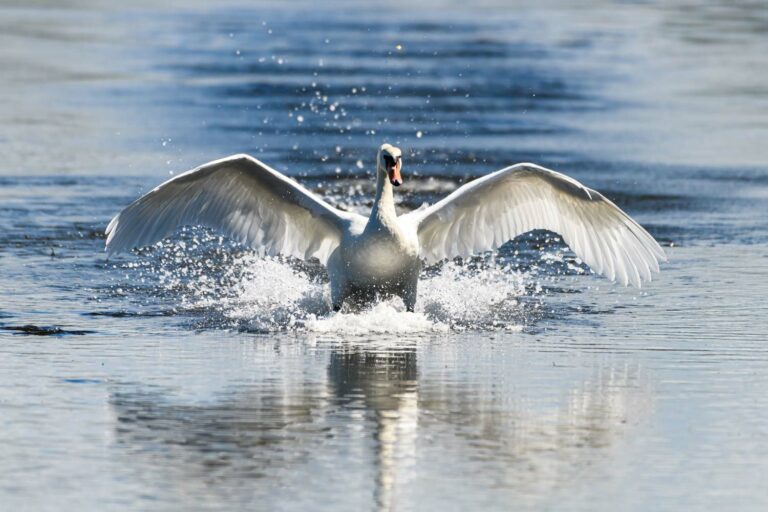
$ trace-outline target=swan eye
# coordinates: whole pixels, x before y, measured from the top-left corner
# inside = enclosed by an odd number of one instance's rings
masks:
[[[392,156],[388,155],[383,155],[383,158],[385,162],[388,166],[392,166],[395,165],[395,160]]]

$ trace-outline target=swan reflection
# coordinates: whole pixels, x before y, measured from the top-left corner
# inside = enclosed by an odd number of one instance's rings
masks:
[[[190,497],[227,492],[228,499],[238,501],[293,498],[292,489],[320,489],[374,496],[379,510],[395,509],[402,499],[447,486],[446,498],[479,480],[492,481],[495,488],[520,496],[545,497],[555,489],[580,480],[589,469],[599,465],[653,406],[648,386],[638,368],[626,365],[598,366],[579,379],[546,375],[531,378],[530,370],[506,371],[503,365],[490,365],[487,372],[478,364],[495,354],[490,346],[478,347],[469,358],[457,348],[400,343],[394,349],[381,345],[346,342],[328,347],[321,343],[311,350],[326,361],[326,372],[309,375],[300,371],[282,371],[280,379],[267,378],[247,385],[232,385],[202,403],[176,397],[172,390],[130,384],[116,385],[111,398],[115,419],[116,445],[131,463],[151,473],[160,486],[159,496],[182,487]]]

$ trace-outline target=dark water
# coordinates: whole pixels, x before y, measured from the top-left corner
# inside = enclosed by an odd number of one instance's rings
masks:
[[[768,504],[768,364],[766,286],[768,275],[768,65],[768,9],[758,3],[600,3],[584,6],[396,4],[389,10],[341,2],[321,10],[312,4],[118,5],[90,2],[5,2],[0,13],[0,292],[0,509],[205,509],[464,510],[468,509],[647,510],[764,510]],[[550,233],[527,234],[492,255],[425,270],[415,315],[394,301],[357,314],[330,315],[324,271],[313,264],[264,259],[211,233],[191,228],[164,243],[106,261],[102,229],[123,206],[170,175],[229,153],[248,152],[304,182],[335,204],[365,212],[370,205],[374,151],[384,140],[404,147],[406,187],[398,197],[403,211],[433,201],[467,179],[518,161],[532,161],[567,172],[615,200],[661,241],[670,258],[658,279],[641,291],[621,288],[593,275]]]

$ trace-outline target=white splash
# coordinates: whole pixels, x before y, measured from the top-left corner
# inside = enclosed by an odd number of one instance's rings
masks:
[[[335,313],[326,317],[312,319],[305,324],[308,331],[324,334],[362,335],[373,334],[406,334],[440,332],[446,332],[450,330],[448,325],[430,320],[423,312],[407,312],[400,301],[391,300],[378,303],[371,308],[359,312],[349,313]]]
[[[237,274],[237,281],[225,296],[210,293],[199,287],[206,287],[206,282],[198,282],[196,296],[207,296],[203,300],[195,301],[194,296],[189,303],[195,307],[209,308],[218,313],[225,324],[244,330],[266,332],[302,328],[306,320],[331,313],[323,284],[311,279],[306,273],[295,269],[276,258],[263,258],[252,253],[235,260],[227,272]]]
[[[234,257],[230,256],[217,265],[202,266],[192,258],[176,262],[173,269],[163,274],[162,284],[172,293],[182,292],[182,301],[186,309],[197,315],[204,313],[203,325],[211,327],[230,328],[254,332],[271,332],[293,330],[346,335],[435,333],[468,329],[491,330],[521,330],[525,321],[525,305],[518,300],[525,292],[525,277],[509,267],[487,263],[481,268],[451,263],[423,275],[419,285],[419,298],[416,312],[407,312],[401,300],[397,298],[383,301],[363,310],[331,312],[328,286],[321,275],[312,277],[308,268],[290,264],[277,258],[264,258],[252,252]]]
[[[520,330],[519,318],[521,310],[518,298],[525,293],[523,276],[507,266],[491,266],[476,270],[469,269],[465,266],[452,263],[445,264],[437,275],[421,280],[419,286],[419,306],[430,318],[449,325],[454,329],[465,328],[504,328],[512,330]]]

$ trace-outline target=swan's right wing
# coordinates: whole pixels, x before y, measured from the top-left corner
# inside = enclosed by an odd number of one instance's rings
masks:
[[[305,259],[316,256],[325,265],[330,254],[339,244],[344,230],[358,216],[334,208],[292,180],[248,155],[236,155],[214,161],[172,178],[140,198],[120,212],[108,225],[106,248],[110,254],[150,244],[171,234],[178,228],[185,225],[204,225],[271,255],[282,254]]]
[[[465,184],[444,199],[425,209],[412,212],[404,216],[417,229],[422,255],[429,263],[456,256],[466,256],[497,248],[518,235],[537,229],[546,229],[558,233],[575,253],[595,271],[610,278],[639,287],[643,281],[650,281],[653,272],[659,272],[659,262],[667,259],[664,252],[651,235],[613,203],[598,192],[561,173],[533,164],[526,163],[514,165]]]

